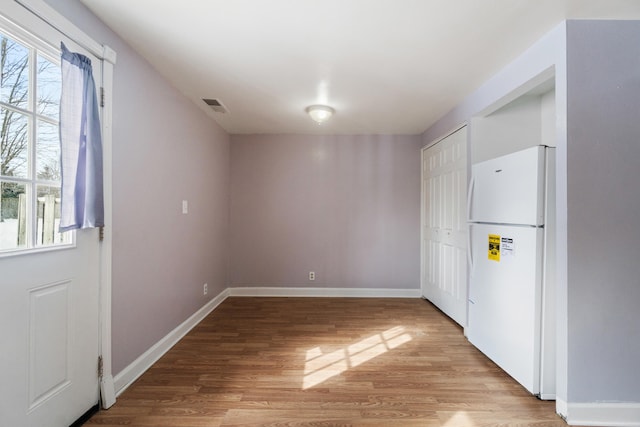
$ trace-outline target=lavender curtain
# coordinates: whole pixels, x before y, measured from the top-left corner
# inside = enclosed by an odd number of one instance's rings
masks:
[[[98,227],[104,226],[102,143],[98,104],[90,59],[83,55],[70,52],[62,42],[61,46],[62,72],[62,91],[60,107],[60,131],[62,182],[60,232],[75,229]]]

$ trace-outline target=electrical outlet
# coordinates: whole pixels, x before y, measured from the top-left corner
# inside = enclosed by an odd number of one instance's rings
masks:
[[[203,295],[207,295],[208,293],[208,285],[206,282],[203,286]]]
[[[309,279],[310,281],[314,281],[315,279],[315,272],[311,271],[310,273],[309,271]]]

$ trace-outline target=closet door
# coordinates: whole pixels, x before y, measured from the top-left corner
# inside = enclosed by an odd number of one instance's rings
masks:
[[[464,127],[422,151],[422,240],[421,287],[423,296],[462,326],[466,326],[467,310],[466,261],[467,231],[466,218],[467,158],[466,153],[467,129]]]

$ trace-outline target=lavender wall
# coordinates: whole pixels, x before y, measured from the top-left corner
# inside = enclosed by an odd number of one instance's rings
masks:
[[[640,311],[637,306],[640,301],[640,228],[638,224],[640,208],[640,167],[640,129],[638,122],[640,103],[640,21],[569,21],[567,26],[568,72],[568,261],[569,398],[571,402],[640,402],[640,371],[637,364],[640,359]]]
[[[229,136],[199,109],[176,90],[143,59],[102,23],[77,0],[47,0],[50,5],[99,42],[109,45],[117,52],[118,58],[114,71],[113,117],[113,292],[112,317],[113,373],[119,372],[225,288],[228,250]],[[189,203],[189,215],[181,215],[181,202],[185,198]],[[209,297],[202,296],[202,286],[206,281],[209,285]]]
[[[419,136],[320,136],[298,135],[233,135],[231,139],[231,236],[230,285],[235,286],[294,286],[360,288],[419,289],[420,217],[420,150],[421,140]],[[316,281],[308,281],[308,271],[316,271]]]

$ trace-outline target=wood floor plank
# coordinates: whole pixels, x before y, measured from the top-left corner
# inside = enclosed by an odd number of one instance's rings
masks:
[[[537,400],[467,341],[460,327],[427,302],[418,299],[298,298],[246,298],[227,299],[122,394],[114,406],[93,416],[86,425],[172,426],[176,427],[195,426],[221,427],[244,426],[416,426],[424,427],[537,426],[560,427],[567,425],[555,414],[555,403]]]

